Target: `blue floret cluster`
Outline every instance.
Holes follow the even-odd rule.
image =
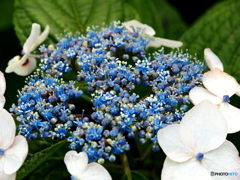
[[[70,149],[79,149],[87,153],[91,162],[97,160],[101,164],[106,159],[114,162],[117,155],[130,149],[129,140],[137,136],[141,145],[149,140],[153,143],[153,150],[158,152],[159,148],[157,141],[157,131],[170,124],[179,123],[188,108],[189,101],[188,94],[191,89],[201,83],[202,72],[205,67],[202,62],[190,57],[188,53],[184,53],[180,51],[173,51],[166,55],[163,49],[152,54],[146,55],[146,47],[149,41],[141,30],[128,31],[120,22],[115,22],[109,26],[87,28],[86,35],[66,33],[54,47],[44,45],[40,47],[41,59],[40,67],[34,75],[28,77],[27,84],[19,94],[18,104],[12,106],[11,111],[18,116],[20,134],[30,139],[34,139],[38,137],[60,139],[68,139]],[[90,114],[84,114],[84,109],[76,109],[74,103],[82,98],[84,94],[90,94],[93,108]],[[76,110],[83,115],[75,114]],[[147,93],[142,95],[139,91]],[[68,81],[70,76],[73,81]],[[87,88],[83,88],[83,83]]]

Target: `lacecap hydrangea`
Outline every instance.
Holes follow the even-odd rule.
[[[98,160],[100,164],[106,159],[113,162],[116,158],[115,156],[130,149],[129,139],[139,136],[139,142],[143,144],[148,140],[153,141],[153,151],[159,150],[156,134],[158,130],[170,124],[179,123],[188,108],[189,101],[188,94],[191,89],[201,83],[202,71],[205,66],[195,58],[191,58],[188,53],[184,53],[180,51],[173,51],[166,55],[163,49],[152,54],[146,55],[146,47],[149,42],[148,37],[142,35],[144,30],[138,29],[129,32],[120,22],[114,22],[109,26],[88,28],[85,35],[78,33],[74,34],[68,33],[61,37],[56,45],[42,45],[39,50],[41,51],[41,62],[37,71],[26,80],[26,85],[18,95],[18,104],[12,106],[11,111],[16,115],[19,122],[19,133],[30,139],[34,139],[38,137],[58,139],[68,139],[70,149],[77,149],[87,152],[90,161]],[[84,114],[84,108],[76,109],[74,103],[90,93],[93,108],[90,114]],[[137,93],[141,91],[146,92],[144,96]]]

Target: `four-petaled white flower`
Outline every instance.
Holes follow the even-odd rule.
[[[157,48],[161,46],[164,46],[172,48],[176,48],[182,46],[182,42],[178,41],[171,40],[163,38],[158,37],[154,37],[155,33],[155,30],[151,27],[145,24],[143,24],[136,20],[132,20],[123,23],[124,27],[130,31],[140,30],[141,31],[145,34],[144,35],[148,36],[148,37],[150,40],[149,45],[148,43],[147,47],[153,47]]]
[[[14,180],[16,177],[16,171],[20,168],[24,161],[27,155],[28,151],[28,144],[26,140],[22,135],[18,135],[15,137],[16,128],[15,123],[12,117],[9,112],[8,112],[4,109],[3,108],[0,112],[0,122],[1,120],[0,127],[0,179],[3,180]]]
[[[228,103],[231,96],[237,92],[239,87],[237,80],[223,71],[223,66],[221,62],[215,54],[208,48],[205,51],[205,58],[208,65],[211,70],[203,74],[202,81],[205,88],[199,87],[195,87],[190,91],[189,96],[190,99],[194,105],[198,104],[203,100],[210,100],[213,104],[217,106],[225,118],[227,122],[228,126],[228,133],[232,133],[240,131],[240,109],[237,108]]]
[[[88,164],[88,157],[86,153],[84,152],[77,153],[77,152],[72,150],[72,151],[67,152],[64,158],[64,161],[67,167],[68,171],[72,176],[73,179],[76,180],[110,180],[112,179],[110,175],[106,169],[101,165],[97,163],[93,162]]]
[[[45,29],[42,34],[40,34],[41,32],[40,25],[35,23],[32,24],[32,29],[30,35],[23,46],[23,53],[24,53],[23,57],[17,56],[16,56],[13,58],[8,62],[8,66],[5,71],[7,73],[14,72],[19,75],[24,76],[25,76],[31,73],[36,67],[36,61],[35,57],[40,57],[37,55],[30,54],[32,51],[46,39],[49,33],[50,27],[47,25]]]
[[[231,142],[226,140],[227,132],[227,125],[225,119],[217,107],[213,105],[210,101],[206,100],[195,106],[185,114],[180,124],[176,124],[170,125],[158,131],[157,135],[159,144],[167,156],[165,160],[162,172],[161,179],[164,180],[211,180],[210,172],[236,172],[240,175],[240,161],[239,154],[235,146]],[[228,176],[224,179],[238,179],[239,177]]]

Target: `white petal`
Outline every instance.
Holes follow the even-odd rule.
[[[183,140],[185,145],[186,145],[192,148],[196,154],[199,153],[204,153],[217,148],[225,141],[227,134],[227,124],[225,119],[219,109],[215,106],[209,101],[208,100],[204,100],[186,113],[181,122],[180,131],[183,134],[185,134],[185,138]],[[181,130],[183,124],[184,125],[186,126],[182,129]],[[188,129],[188,131],[185,130]]]
[[[202,163],[205,168],[210,171],[217,172],[237,172],[238,174],[238,176],[231,176],[227,178],[232,179],[239,179],[240,171],[240,162],[239,153],[234,145],[229,141],[225,140],[223,144],[218,148],[205,154],[202,160]]]
[[[30,57],[30,55],[26,62],[14,70],[14,72],[18,75],[22,76],[26,76],[33,72],[36,68],[37,64],[36,59],[34,57]]]
[[[210,48],[206,48],[204,49],[204,53],[205,59],[207,64],[210,69],[218,68],[219,70],[223,71],[223,65],[220,59],[212,52]]]
[[[155,35],[155,31],[152,27],[145,24],[143,24],[136,20],[130,20],[132,21],[128,21],[123,23],[124,27],[130,31],[138,30],[139,29],[144,30],[144,33],[150,36],[154,36]]]
[[[0,94],[4,94],[6,89],[6,83],[4,75],[0,70]]]
[[[194,88],[190,90],[189,95],[190,100],[194,105],[198,104],[202,101],[204,100],[208,100],[212,102],[214,105],[219,106],[223,101],[223,99],[216,96],[211,93],[202,87],[194,87]]]
[[[31,51],[32,51],[46,39],[49,33],[50,29],[51,28],[47,25],[45,28],[45,29],[42,33],[37,39],[33,46],[31,47]]]
[[[86,153],[84,152],[80,152],[79,154],[75,151],[72,150],[67,152],[64,158],[64,161],[68,170],[69,173],[73,176],[77,177],[79,176],[86,170],[88,161],[88,157]]]
[[[147,46],[148,47],[153,47],[157,48],[161,46],[169,47],[172,48],[176,48],[182,46],[183,44],[182,42],[178,41],[171,40],[158,37],[153,37]]]
[[[13,72],[23,64],[26,62],[29,57],[29,53],[27,53],[21,58],[20,56],[16,56],[8,62],[8,66],[5,71],[6,73],[10,73]]]
[[[0,95],[0,112],[2,110],[4,106],[6,101],[4,96],[1,94]]]
[[[234,133],[240,131],[240,109],[237,108],[226,102],[224,103],[222,103],[219,108],[221,112],[226,120],[228,127],[228,133]]]
[[[106,169],[101,165],[97,163],[94,162],[89,164],[88,163],[87,168],[78,178],[82,180],[112,180],[111,176],[110,175]]]
[[[161,179],[164,180],[211,180],[210,172],[209,172],[194,158],[188,161],[180,163],[179,162],[175,162],[170,159],[167,157],[165,160],[164,165],[162,170]]]
[[[164,128],[159,130],[157,134],[158,142],[161,147],[167,156],[173,160],[177,162],[183,162],[188,160],[195,156],[194,155],[192,151],[189,147],[185,145],[181,138],[182,138],[182,134],[181,136],[179,129],[180,125],[178,124],[174,124],[172,125],[168,125],[168,126]]]
[[[205,87],[212,93],[221,98],[223,98],[224,95],[228,95],[230,97],[237,92],[239,86],[237,81],[236,80],[236,79],[224,72],[216,68],[213,69],[203,74],[202,81]]]
[[[0,164],[0,180],[15,180],[16,178],[16,173],[10,174],[5,174],[3,169],[4,165],[4,157],[1,157]]]
[[[240,96],[240,86],[239,84],[237,92],[235,94],[239,96]]]
[[[28,153],[28,144],[26,138],[20,135],[19,135],[17,136],[16,136],[13,143],[11,147],[5,151],[4,155],[5,159],[4,166],[4,172],[7,174],[11,174],[17,171],[22,165]]]
[[[34,45],[40,34],[40,25],[35,23],[33,23],[32,26],[31,32],[28,38],[23,46],[23,52],[25,53],[29,52],[29,54],[32,50],[32,46]]]
[[[12,117],[9,112],[4,109],[3,108],[0,112],[0,122],[1,120],[0,127],[0,148],[5,150],[9,148],[12,144],[13,143],[16,129],[16,126],[14,121]]]

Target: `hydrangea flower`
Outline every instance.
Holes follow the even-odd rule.
[[[76,151],[71,151],[67,152],[64,158],[64,161],[67,167],[68,171],[72,176],[71,179],[74,180],[110,180],[112,179],[110,175],[106,169],[101,165],[97,163],[93,162],[88,164],[88,157],[86,153],[84,152],[77,153]]]
[[[0,117],[1,121],[0,126],[0,143],[1,141],[0,148],[0,157],[1,155],[0,162],[0,179],[15,179],[16,173],[16,171],[20,168],[24,161],[27,155],[28,151],[28,145],[26,140],[22,135],[18,135],[15,137],[16,126],[12,117],[4,108],[0,112]]]
[[[136,20],[133,20],[125,22],[122,24],[129,30],[135,32],[133,31],[138,31],[142,32],[142,33],[150,38],[150,42],[148,43],[147,47],[153,47],[157,48],[161,46],[164,46],[172,48],[176,48],[182,46],[182,42],[178,41],[171,40],[163,38],[158,37],[154,37],[155,33],[155,30],[151,27],[145,24],[143,24]]]
[[[167,156],[163,168],[161,177],[163,180],[178,179],[190,180],[194,179],[199,180],[211,180],[210,172],[235,172],[240,173],[240,163],[239,154],[235,146],[231,142],[226,140],[227,132],[227,127],[226,120],[218,109],[210,101],[206,100],[195,106],[185,114],[180,124],[170,125],[158,131],[158,141],[161,147]],[[228,179],[235,179],[232,176]]]
[[[214,53],[212,53],[210,49],[205,49],[205,53],[206,59],[208,65],[211,70],[203,74],[202,82],[206,89],[205,89],[201,87],[196,87],[192,89],[191,90],[189,94],[190,99],[194,105],[198,104],[199,103],[203,100],[209,100],[215,105],[219,108],[226,120],[228,125],[228,133],[232,133],[236,132],[240,130],[240,109],[237,108],[229,104],[230,98],[233,95],[237,92],[239,87],[238,83],[235,78],[222,71],[223,67],[221,62]]]
[[[5,71],[7,73],[14,72],[19,75],[24,76],[25,76],[31,73],[36,67],[36,61],[35,57],[40,57],[37,55],[30,54],[34,49],[46,39],[49,33],[50,29],[51,28],[47,25],[44,31],[40,34],[41,31],[40,26],[39,24],[33,23],[32,26],[31,32],[28,38],[24,44],[22,54],[23,52],[23,57],[17,56],[16,56],[13,58],[8,62],[8,66]]]
[[[179,123],[188,108],[189,101],[188,94],[190,90],[201,82],[204,64],[186,53],[174,51],[169,54],[165,54],[163,49],[148,57],[145,52],[146,46],[149,42],[149,38],[141,34],[141,30],[131,31],[127,29],[119,22],[114,22],[109,26],[87,28],[86,35],[66,33],[52,49],[41,45],[40,50],[42,54],[39,72],[27,79],[27,84],[19,94],[18,104],[12,106],[11,111],[18,116],[20,134],[30,139],[34,139],[39,135],[44,138],[67,139],[70,143],[69,148],[78,149],[87,153],[90,162],[97,160],[101,164],[106,159],[113,162],[117,155],[129,150],[128,140],[138,135],[142,144],[149,140],[154,142],[153,148],[154,152],[160,149],[158,144],[156,135],[158,130],[170,124]],[[87,116],[83,112],[82,108],[74,108],[73,100],[77,107],[83,92],[77,89],[82,87],[91,94],[93,107]],[[139,95],[133,92],[136,85],[146,87],[149,97],[141,99]],[[70,73],[73,80],[75,75],[76,81],[68,82]]]

